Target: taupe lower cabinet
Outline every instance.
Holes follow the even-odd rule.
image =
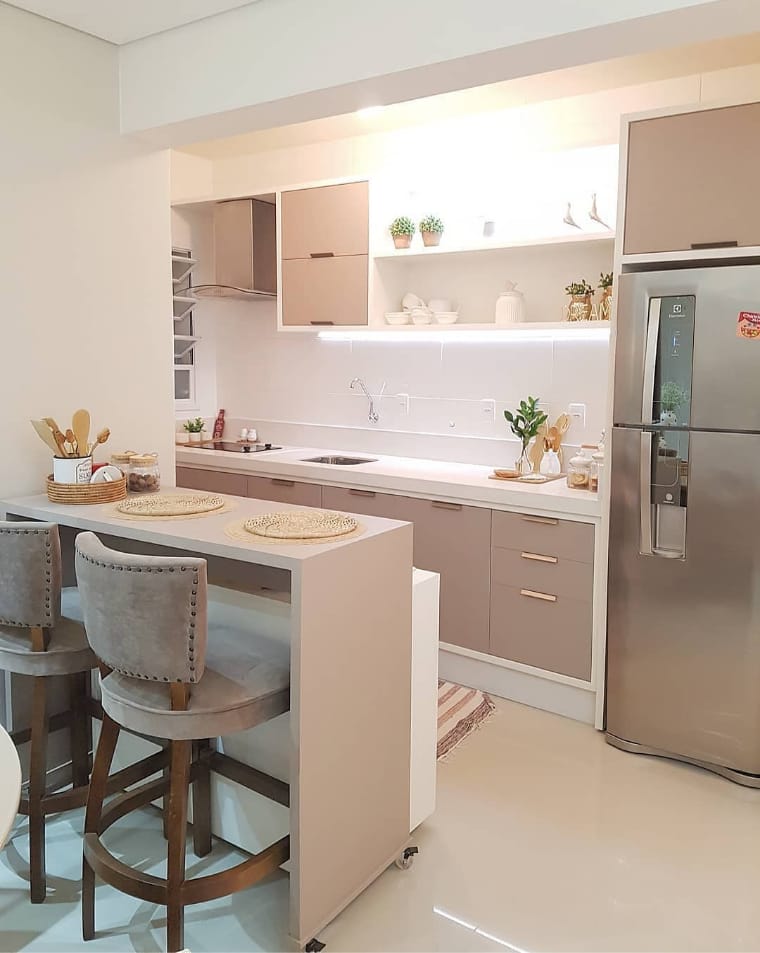
[[[294,504],[408,521],[414,524],[414,565],[441,573],[440,641],[585,681],[591,676],[593,593],[594,527],[590,524],[539,515],[513,513],[360,489],[318,485],[292,480],[177,467],[177,482],[179,486]]]
[[[723,245],[760,246],[760,191],[757,187],[757,158],[760,153],[760,104],[754,103],[635,121],[629,125],[624,254],[641,254],[715,247]]]
[[[485,508],[333,487],[323,487],[323,504],[326,508],[406,520],[414,523],[414,562],[417,567],[441,573],[440,614],[440,641],[487,653],[489,648],[489,580],[491,511]]]

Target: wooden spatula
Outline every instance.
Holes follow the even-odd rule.
[[[31,423],[38,435],[54,454],[55,455],[59,455],[59,449],[55,441],[51,430],[44,420],[36,420],[32,419]]]
[[[82,455],[86,454],[89,442],[89,435],[91,423],[90,415],[88,411],[84,409],[79,409],[74,414],[72,420],[72,428],[78,448],[78,452]]]

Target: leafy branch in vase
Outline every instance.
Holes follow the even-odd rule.
[[[512,432],[521,442],[521,461],[527,457],[527,449],[531,440],[538,435],[539,430],[548,419],[548,415],[538,408],[539,398],[528,396],[527,400],[521,400],[518,409],[513,412],[505,410],[504,416],[508,423]]]

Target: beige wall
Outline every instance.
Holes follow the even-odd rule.
[[[109,448],[142,448],[160,451],[167,475],[173,470],[172,418],[169,156],[120,137],[117,59],[115,47],[0,3],[0,114],[3,123],[0,147],[0,179],[3,199],[0,223],[0,439],[0,497],[41,491],[51,456],[32,430],[28,418],[52,415],[63,425],[78,406],[90,408],[95,427],[110,426],[113,435]]]

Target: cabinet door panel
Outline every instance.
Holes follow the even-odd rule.
[[[592,602],[563,597],[554,593],[494,584],[491,594],[490,647],[491,654],[527,665],[589,681],[591,672]]]
[[[215,471],[177,466],[176,471],[177,487],[245,497],[247,495],[246,478],[245,474],[234,474]]]
[[[343,257],[287,260],[282,262],[282,321],[285,326],[335,325],[366,325],[368,321],[368,259],[366,255]]]
[[[322,487],[318,485],[299,482],[286,479],[258,477],[247,477],[247,496],[254,499],[267,500],[309,507],[320,507],[322,503]]]
[[[588,602],[592,600],[593,576],[593,568],[592,564],[524,551],[498,548],[493,548],[491,561],[492,585],[502,585],[540,591]]]
[[[282,228],[282,259],[308,258],[312,256],[330,254],[336,256],[368,254],[368,182],[358,182],[283,192],[281,206]]]
[[[760,245],[760,192],[757,188],[757,157],[760,150],[760,104],[754,103],[638,121],[630,124],[629,137],[624,254],[638,254],[685,250],[697,245],[735,243],[740,246]]]

